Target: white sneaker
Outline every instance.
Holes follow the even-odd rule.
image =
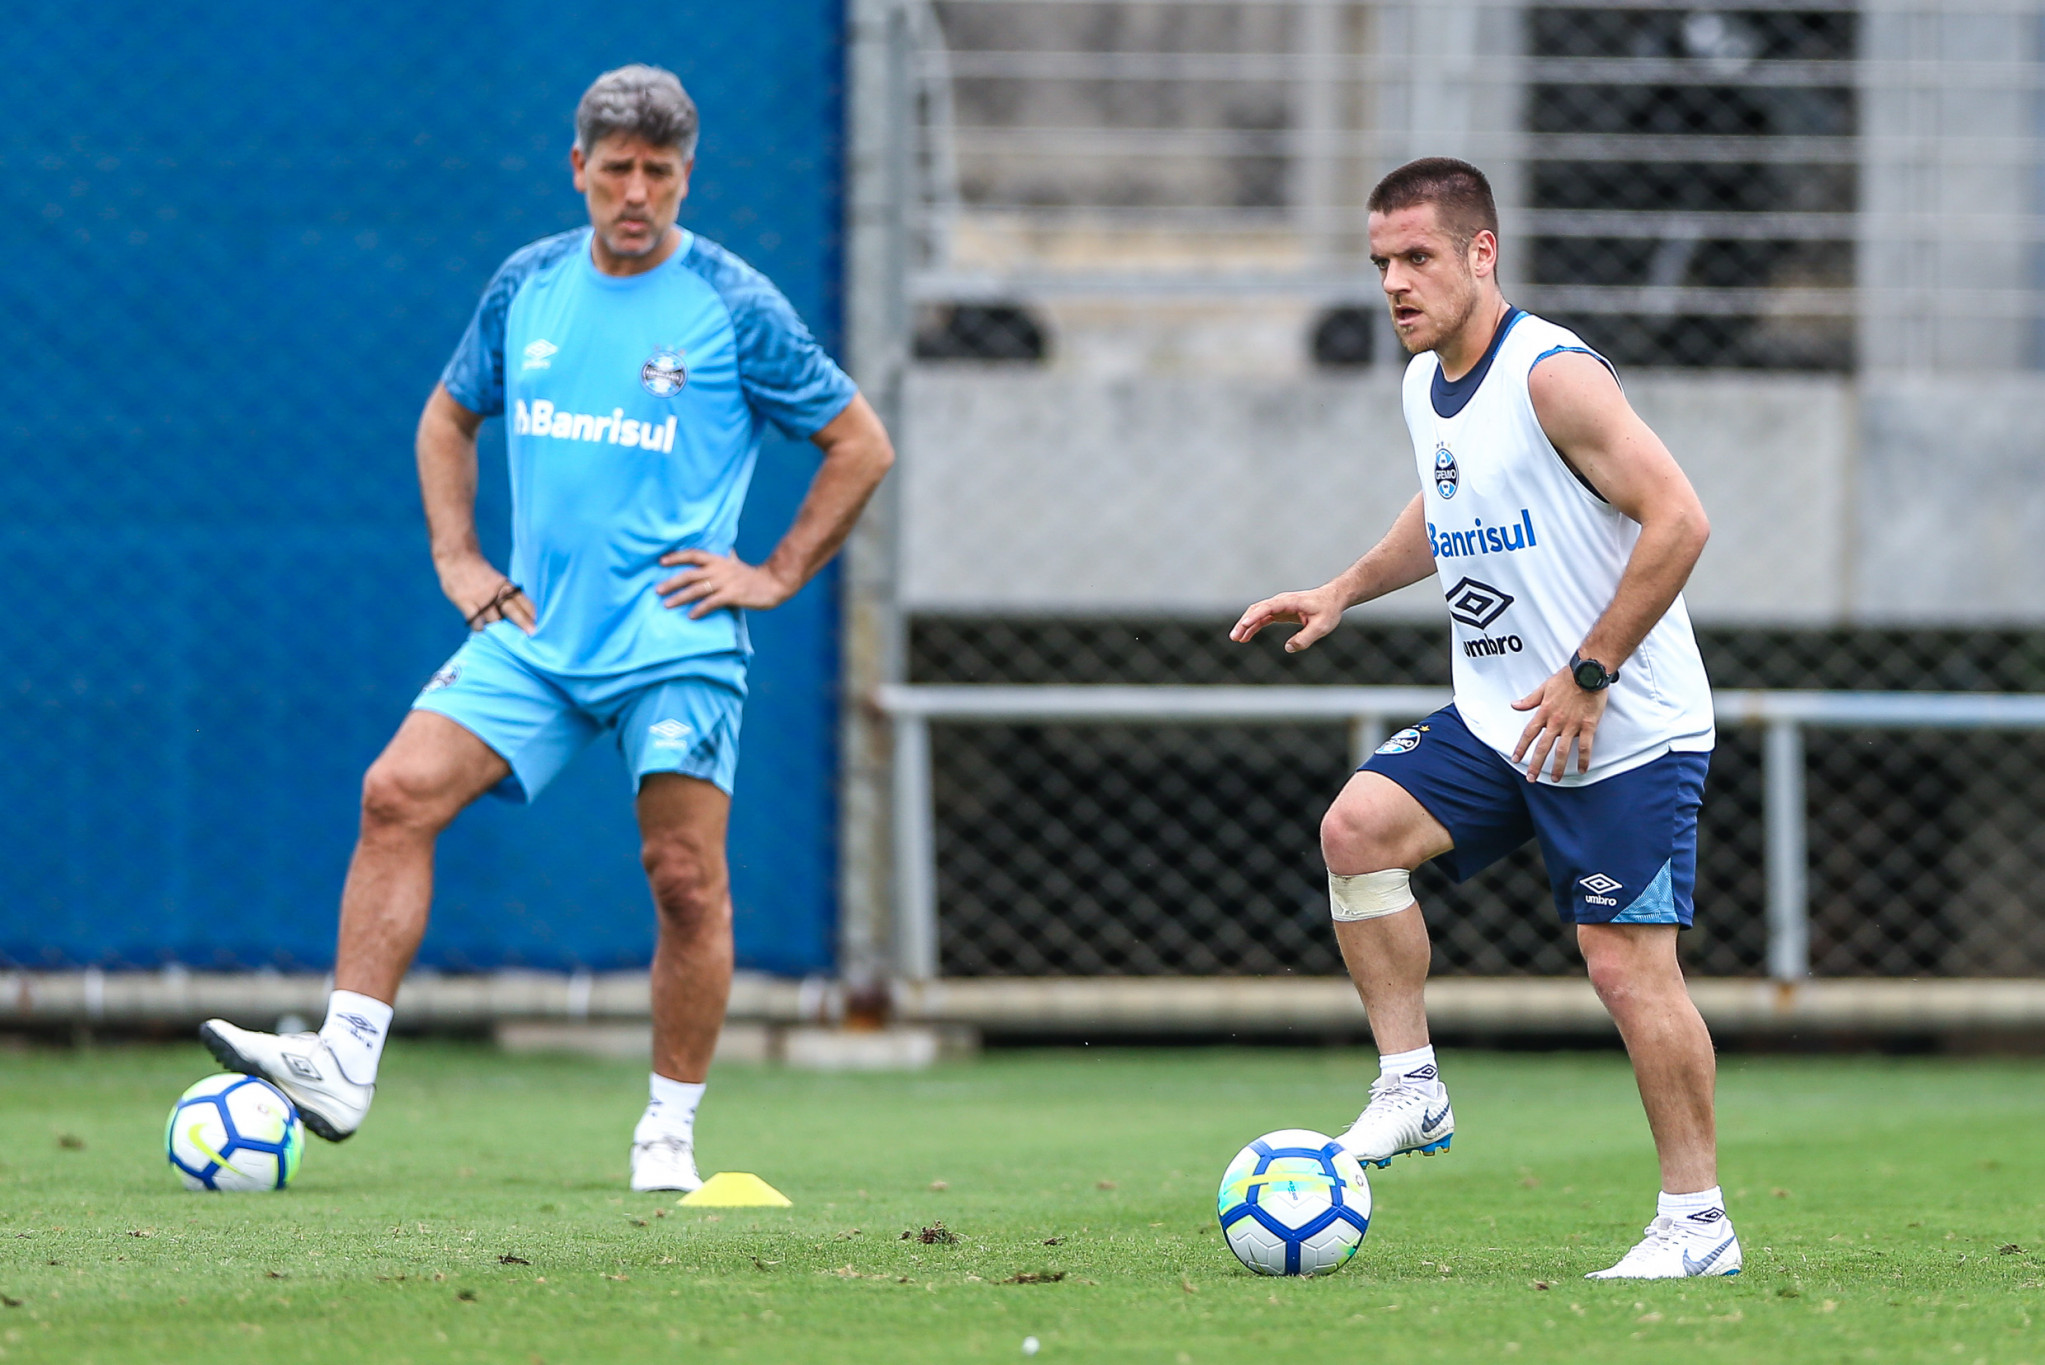
[[[691,1192],[701,1187],[704,1182],[696,1170],[691,1139],[668,1136],[646,1141],[634,1141],[630,1157],[631,1176],[630,1187],[634,1192],[667,1191]]]
[[[1611,1268],[1586,1274],[1585,1279],[1655,1279],[1739,1275],[1743,1261],[1737,1237],[1722,1209],[1708,1209],[1679,1220],[1660,1214],[1646,1227],[1644,1239]]]
[[[1417,1152],[1429,1156],[1450,1149],[1454,1122],[1445,1086],[1398,1075],[1381,1075],[1371,1086],[1371,1101],[1352,1126],[1336,1140],[1361,1163],[1386,1167],[1395,1155]]]
[[[356,1131],[369,1110],[376,1086],[355,1084],[345,1077],[329,1045],[315,1032],[279,1035],[242,1029],[218,1018],[207,1021],[198,1031],[201,1041],[226,1069],[266,1079],[284,1092],[294,1102],[307,1129],[333,1143],[343,1141]]]

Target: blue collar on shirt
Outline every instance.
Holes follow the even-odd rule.
[[[1487,349],[1480,361],[1460,379],[1449,381],[1438,362],[1431,386],[1431,403],[1438,416],[1449,419],[1460,413],[1480,387],[1508,333],[1519,320],[1528,314],[1514,306],[1499,324]]]

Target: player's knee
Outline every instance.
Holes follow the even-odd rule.
[[[729,902],[722,860],[701,850],[684,840],[646,840],[642,845],[642,861],[657,908],[663,919],[681,928],[710,927],[729,916]]]
[[[1326,812],[1321,823],[1320,836],[1324,859],[1331,872],[1338,869],[1345,873],[1375,871],[1405,865],[1406,855],[1379,814],[1366,803],[1338,799]]]
[[[1586,954],[1586,968],[1589,979],[1600,1000],[1611,1010],[1621,1010],[1633,1001],[1637,989],[1636,979],[1627,962],[1614,955],[1591,952]]]
[[[377,760],[365,774],[362,791],[362,811],[364,824],[369,827],[437,830],[450,822],[456,810],[432,775],[386,756]]]

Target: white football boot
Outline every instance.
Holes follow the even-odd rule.
[[[242,1029],[218,1018],[207,1021],[199,1030],[200,1040],[226,1069],[265,1079],[281,1089],[295,1104],[306,1128],[325,1140],[341,1142],[353,1134],[367,1115],[376,1086],[356,1084],[345,1077],[329,1045],[315,1032],[280,1035]]]
[[[1370,1086],[1371,1101],[1348,1130],[1337,1138],[1338,1143],[1362,1164],[1386,1168],[1395,1155],[1414,1152],[1427,1156],[1450,1149],[1454,1122],[1445,1086],[1437,1080],[1432,1066],[1424,1068],[1425,1075],[1382,1075]]]
[[[1743,1262],[1736,1234],[1722,1209],[1712,1208],[1678,1219],[1659,1214],[1645,1229],[1643,1240],[1612,1267],[1585,1275],[1588,1280],[1658,1279],[1739,1275]]]
[[[647,1141],[634,1141],[630,1153],[631,1189],[635,1192],[668,1191],[692,1192],[704,1184],[695,1166],[692,1140],[675,1136],[664,1136]]]

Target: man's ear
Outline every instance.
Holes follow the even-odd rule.
[[[1480,279],[1495,273],[1498,251],[1497,235],[1488,229],[1480,229],[1472,238],[1467,254],[1468,263],[1472,274]]]

